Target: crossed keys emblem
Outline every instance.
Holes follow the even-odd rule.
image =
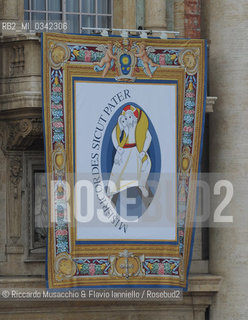
[[[121,277],[125,277],[127,280],[131,277],[138,276],[142,276],[144,275],[143,266],[144,259],[144,255],[140,256],[136,256],[132,253],[128,252],[128,250],[124,250],[123,252],[119,253],[119,256],[110,256],[111,267],[110,270],[110,275],[115,276]]]

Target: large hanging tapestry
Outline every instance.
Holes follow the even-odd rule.
[[[196,188],[203,131],[205,96],[206,43],[201,40],[162,40],[157,38],[84,36],[47,33],[43,35],[42,63],[43,67],[43,102],[49,218],[49,233],[47,253],[47,283],[49,288],[125,288],[130,287],[155,288],[178,287],[187,288],[187,276],[189,271],[194,233],[194,219],[196,208]]]

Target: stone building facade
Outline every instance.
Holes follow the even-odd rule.
[[[209,40],[209,72],[205,144],[202,171],[218,173],[221,179],[231,179],[234,185],[234,199],[226,209],[225,214],[234,216],[234,223],[226,227],[197,228],[196,232],[193,257],[189,279],[189,288],[182,301],[175,303],[83,302],[35,302],[25,301],[9,302],[0,301],[0,319],[142,319],[148,317],[159,319],[202,320],[206,319],[219,320],[247,319],[248,275],[248,236],[247,229],[248,223],[246,190],[247,148],[246,102],[248,77],[245,66],[247,66],[245,34],[247,29],[248,6],[246,0],[167,0],[113,0],[113,28],[137,28],[141,26],[146,29],[179,31],[182,38],[205,38]],[[40,35],[32,33],[13,33],[2,30],[0,38],[0,184],[0,288],[45,288],[45,243],[42,238],[37,237],[34,226],[35,212],[35,202],[34,177],[38,174],[44,172],[44,158],[43,141],[40,51]],[[24,18],[24,0],[0,0],[0,21],[21,22]],[[213,213],[215,204],[213,196]]]

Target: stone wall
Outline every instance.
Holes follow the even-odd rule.
[[[248,205],[247,190],[247,166],[248,150],[247,146],[248,128],[247,124],[248,114],[247,104],[248,96],[247,50],[248,4],[246,0],[235,1],[229,0],[210,0],[202,2],[204,12],[203,19],[204,34],[211,41],[209,53],[209,94],[218,96],[215,112],[210,116],[210,170],[214,173],[218,173],[220,178],[231,182],[234,189],[232,201],[224,210],[222,215],[229,217],[233,216],[233,223],[215,224],[210,229],[210,272],[223,276],[224,280],[220,292],[216,297],[210,312],[210,319],[214,320],[218,319],[225,320],[237,319],[244,320],[248,317],[247,293],[248,283],[248,234],[247,230],[248,222],[247,209]],[[213,197],[213,208],[216,208],[216,200],[225,197],[226,189],[222,188],[220,197]]]

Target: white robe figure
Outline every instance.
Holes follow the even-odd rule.
[[[148,130],[148,119],[144,112],[130,105],[125,107],[118,119],[118,122],[112,133],[112,139],[116,152],[110,178],[111,183],[108,186],[108,195],[111,199],[114,193],[118,193],[128,188],[135,187],[139,187],[144,197],[148,197],[149,193],[146,187],[151,168],[151,161],[147,152],[150,146],[152,138],[150,133]]]

